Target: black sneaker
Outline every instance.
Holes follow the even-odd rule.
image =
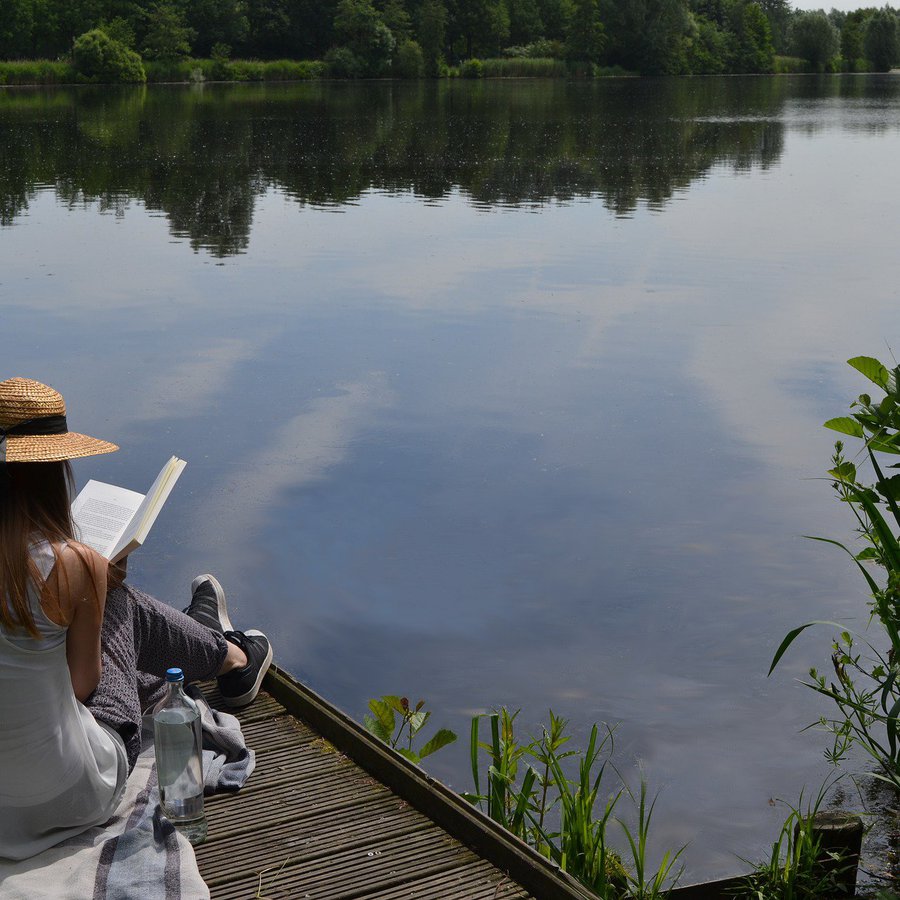
[[[264,634],[256,629],[244,632],[228,630],[225,634],[226,639],[240,647],[247,656],[248,665],[242,669],[237,669],[217,677],[218,686],[224,703],[232,707],[243,707],[252,702],[257,695],[264,676],[272,660],[273,652],[270,643]]]
[[[217,579],[208,573],[196,577],[191,584],[192,598],[190,605],[183,612],[199,623],[222,634],[227,631],[232,631],[233,627],[228,615],[225,594],[223,589]]]

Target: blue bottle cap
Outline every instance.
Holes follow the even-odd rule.
[[[174,683],[184,681],[184,675],[182,669],[177,667],[173,667],[166,670],[166,681],[169,683]]]

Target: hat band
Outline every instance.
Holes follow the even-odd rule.
[[[68,433],[67,419],[63,414],[43,417],[34,418],[7,428],[0,426],[0,464],[4,464],[6,460],[6,454],[7,436],[40,436],[64,434]]]

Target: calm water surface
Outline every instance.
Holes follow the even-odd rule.
[[[270,631],[279,662],[359,718],[369,697],[390,692],[426,697],[438,722],[466,735],[469,715],[502,704],[519,709],[524,732],[538,727],[549,707],[570,718],[580,739],[595,720],[619,724],[616,758],[635,784],[642,770],[660,794],[655,833],[657,849],[691,842],[685,856],[693,878],[731,873],[773,839],[784,812],[770,803],[821,783],[823,736],[798,731],[826,709],[795,681],[809,665],[827,663],[827,634],[811,635],[770,680],[764,673],[784,631],[813,617],[865,623],[863,586],[838,553],[802,539],[809,532],[846,539],[852,527],[823,480],[833,439],[821,426],[866,386],[843,362],[858,353],[885,357],[898,342],[900,78],[856,77],[421,85],[360,84],[0,92],[0,355],[3,377],[20,374],[51,382],[64,391],[75,427],[119,442],[125,452],[79,463],[76,473],[142,489],[172,452],[190,463],[148,544],[132,561],[132,578],[178,606],[197,572],[215,571],[231,594],[235,621]],[[459,789],[470,789],[464,738],[428,767]]]

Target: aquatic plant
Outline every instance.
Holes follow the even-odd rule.
[[[646,784],[642,782],[637,807],[637,824],[634,831],[615,814],[622,798],[634,799],[612,764],[613,730],[593,725],[585,750],[565,749],[571,737],[565,733],[568,722],[550,711],[550,728],[544,727],[540,737],[521,742],[515,735],[516,713],[503,708],[497,712],[472,718],[470,757],[475,791],[462,795],[508,830],[549,858],[604,900],[627,898],[650,900],[666,896],[681,874],[676,864],[683,849],[665,854],[658,868],[651,872],[647,864],[647,841],[655,800],[648,805]],[[613,820],[620,826],[632,857],[628,868],[608,840],[608,829]],[[490,725],[490,741],[481,741],[481,724],[486,718]],[[487,767],[482,774],[482,758],[486,756]],[[607,789],[612,776],[615,780],[612,790]],[[574,766],[573,778],[566,772]]]
[[[367,730],[412,762],[418,764],[421,760],[447,745],[456,741],[457,735],[449,729],[441,728],[426,742],[414,749],[413,745],[420,732],[430,719],[431,711],[424,711],[425,700],[419,700],[413,708],[407,698],[394,695],[385,695],[380,698],[370,700],[368,704],[372,714],[364,716],[364,725]]]
[[[828,864],[823,863],[821,836],[813,828],[814,819],[835,779],[828,779],[822,786],[813,802],[802,812],[803,799],[802,792],[797,807],[785,803],[789,811],[772,846],[769,858],[754,865],[754,871],[745,878],[735,896],[752,900],[817,900],[824,897],[843,896],[842,877],[856,862],[843,862],[839,856],[828,854]]]
[[[854,517],[857,534],[863,545],[862,550],[852,550],[839,541],[818,537],[811,538],[839,547],[853,559],[868,587],[870,620],[880,626],[879,635],[871,641],[855,634],[834,622],[809,622],[789,632],[776,652],[769,670],[770,675],[790,645],[801,632],[813,625],[827,625],[839,630],[831,645],[832,677],[810,668],[808,686],[833,701],[837,714],[822,717],[818,723],[833,735],[833,744],[826,754],[833,763],[840,763],[854,744],[870,755],[880,765],[880,771],[871,774],[900,790],[900,736],[897,731],[900,714],[900,545],[893,529],[900,528],[900,473],[887,477],[876,454],[900,455],[900,365],[890,370],[874,358],[856,357],[847,362],[876,385],[885,396],[876,399],[864,393],[851,405],[852,415],[828,420],[825,427],[863,441],[864,460],[870,464],[874,481],[867,484],[856,464],[844,457],[842,441],[837,441],[828,476],[837,495]],[[870,568],[879,567],[883,575],[877,580]]]

